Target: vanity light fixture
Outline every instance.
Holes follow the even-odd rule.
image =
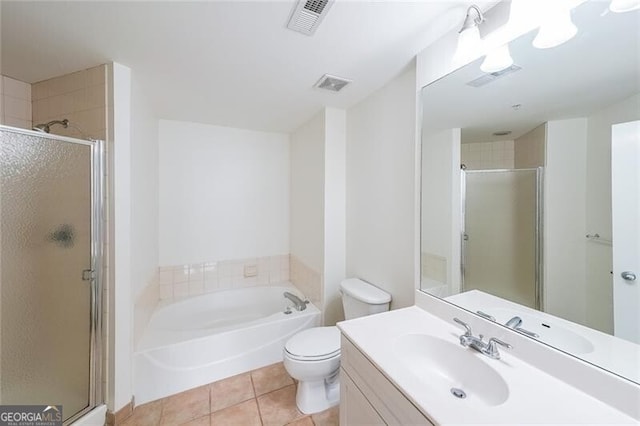
[[[577,28],[573,23],[571,19],[571,9],[567,1],[557,0],[548,3],[548,8],[542,19],[542,23],[537,35],[533,41],[533,46],[541,49],[552,48],[564,43],[574,37],[577,32]]]
[[[486,56],[483,62],[480,67],[483,72],[489,73],[498,72],[508,68],[513,64],[513,60],[510,54],[508,44],[504,44],[491,52]]]
[[[612,12],[621,13],[627,12],[635,10],[640,9],[640,0],[612,0],[610,4],[609,8]]]
[[[468,7],[463,25],[459,32],[457,49],[453,59],[455,63],[462,64],[474,58],[480,51],[481,41],[479,30],[479,25],[485,21],[482,11],[475,4]]]

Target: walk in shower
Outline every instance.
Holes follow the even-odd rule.
[[[74,420],[102,402],[101,379],[101,291],[103,160],[102,141],[81,140],[0,126],[0,404],[15,404],[62,405],[65,423]]]
[[[477,289],[532,308],[542,309],[542,168],[528,169],[482,170],[462,170],[462,185],[463,225],[461,266],[463,291]]]

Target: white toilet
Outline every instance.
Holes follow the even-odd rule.
[[[308,414],[319,412],[339,404],[340,332],[336,326],[330,327],[316,327],[304,330],[290,338],[285,345],[284,352],[284,365],[290,376],[299,380],[296,397],[297,408],[303,413]],[[350,278],[340,283],[345,319],[350,319],[382,312],[388,311],[391,298],[390,294],[357,278]]]

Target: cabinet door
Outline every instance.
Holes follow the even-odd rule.
[[[349,426],[366,425],[385,425],[383,419],[371,405],[346,373],[341,368],[340,379],[340,390],[341,394],[340,411],[340,424]]]

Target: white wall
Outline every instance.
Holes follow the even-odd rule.
[[[289,136],[284,134],[261,132],[184,122],[161,120],[159,128],[159,211],[159,264],[165,266],[227,259],[256,257],[289,253]]]
[[[392,308],[411,306],[414,301],[414,238],[417,231],[414,225],[414,189],[415,139],[416,75],[414,65],[411,68],[347,112],[346,178],[347,208],[346,220],[347,224],[347,275],[360,277],[391,293],[393,298]]]
[[[586,319],[586,276],[585,247],[586,157],[587,121],[583,118],[566,120],[553,121],[547,122],[546,146],[546,164],[544,180],[544,255],[545,263],[543,300],[545,312],[579,323],[584,323]]]
[[[587,138],[587,168],[586,183],[588,190],[586,196],[586,232],[599,234],[602,238],[612,240],[611,195],[611,125],[640,119],[640,93],[614,104],[606,107],[588,117]],[[612,247],[607,245],[591,243],[586,245],[587,285],[587,306],[588,312],[587,325],[605,332],[613,333],[612,274]]]
[[[158,247],[159,243],[158,224],[158,122],[146,97],[139,87],[139,83],[134,72],[131,84],[131,194],[132,199],[131,208],[131,276],[134,300],[155,275],[158,267]]]
[[[460,210],[461,205],[460,182],[460,148],[461,130],[457,128],[430,132],[425,129],[423,133],[422,165],[421,230],[421,273],[422,279],[421,288],[437,296],[444,297],[458,293],[460,286]]]
[[[291,134],[291,205],[290,244],[291,254],[319,273],[323,273],[324,265],[324,223],[325,201],[324,197],[325,183],[325,111],[323,110]]]
[[[132,395],[132,307],[133,303],[132,292],[131,245],[132,241],[131,214],[131,69],[113,62],[108,68],[109,96],[108,121],[109,125],[107,138],[112,149],[110,153],[109,188],[110,206],[109,249],[110,269],[108,325],[109,332],[108,373],[107,401],[110,410],[117,411],[130,402]]]
[[[338,321],[343,319],[343,314],[339,289],[340,283],[345,277],[346,269],[346,111],[328,107],[325,111],[325,167],[324,218],[325,223],[324,231],[324,324],[333,325]]]

